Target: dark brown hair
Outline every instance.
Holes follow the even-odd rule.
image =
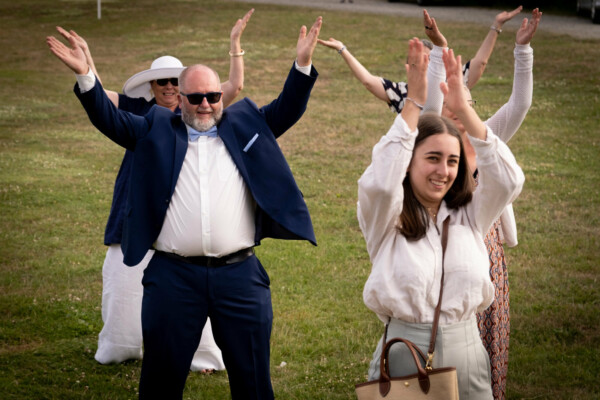
[[[458,139],[460,147],[460,156],[457,175],[451,187],[444,197],[448,208],[456,209],[467,204],[471,201],[473,191],[475,187],[474,181],[466,160],[463,142],[460,134],[450,119],[433,113],[426,113],[420,116],[418,123],[418,134],[414,144],[413,153],[424,140],[433,135],[447,133]],[[409,173],[407,173],[402,183],[404,191],[403,209],[400,215],[397,227],[400,233],[410,240],[417,240],[425,236],[429,223],[428,213],[423,205],[417,200],[410,183]]]

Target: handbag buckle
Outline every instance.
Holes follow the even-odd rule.
[[[430,371],[434,368],[432,367],[433,361],[433,353],[428,353],[428,360],[427,358],[425,369],[428,371]]]

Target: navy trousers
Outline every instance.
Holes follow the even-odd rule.
[[[232,399],[274,399],[270,376],[270,338],[273,318],[269,277],[254,254],[243,262],[217,267],[209,267],[191,264],[165,257],[156,252],[145,271],[143,279],[142,323],[144,350],[139,393],[140,399],[181,399],[194,352],[197,348],[206,319],[210,316],[215,340],[221,350],[228,375]]]

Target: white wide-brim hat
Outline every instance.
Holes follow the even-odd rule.
[[[138,98],[143,97],[147,100],[150,101],[154,96],[151,90],[150,82],[154,80],[159,79],[178,77],[185,68],[177,58],[170,56],[162,56],[153,61],[150,69],[137,73],[129,78],[125,83],[123,87],[123,93],[127,96],[133,98]]]

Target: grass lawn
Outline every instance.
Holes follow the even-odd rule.
[[[166,53],[180,58],[185,65],[201,61],[215,67],[224,78],[229,70],[229,32],[236,19],[244,15],[250,5],[226,1],[102,1],[102,20],[96,19],[96,2],[76,0],[0,1],[0,99],[0,391],[2,399],[136,399],[141,361],[102,367],[93,358],[101,322],[102,264],[106,248],[101,244],[115,177],[124,151],[94,130],[73,94],[74,75],[49,52],[44,37],[56,34],[55,25],[75,30],[88,40],[105,87],[118,91],[129,75],[148,68],[153,59]],[[509,399],[600,399],[600,293],[597,286],[600,275],[600,41],[574,39],[539,31],[533,41],[535,53],[533,105],[524,124],[510,144],[525,173],[526,185],[515,205],[520,245],[507,251],[511,290],[511,331],[508,394]],[[362,302],[362,288],[371,268],[355,214],[357,179],[370,161],[371,148],[394,121],[394,114],[359,85],[335,50],[317,47],[313,61],[320,74],[305,116],[279,140],[311,211],[319,245],[266,239],[257,251],[270,276],[275,317],[272,338],[272,379],[277,399],[354,399],[354,384],[365,380],[368,363],[383,327]],[[408,38],[422,33],[422,21],[417,19],[258,5],[242,39],[246,69],[244,94],[262,106],[278,94],[293,60],[299,26],[312,24],[317,15],[325,17],[321,36],[339,38],[375,74],[402,81]],[[512,86],[514,30],[504,29],[484,76],[473,91],[481,117],[486,119],[509,98]],[[468,58],[474,55],[489,26],[437,21],[454,50]],[[184,395],[185,399],[221,399],[230,397],[225,371],[209,377],[190,373]]]

